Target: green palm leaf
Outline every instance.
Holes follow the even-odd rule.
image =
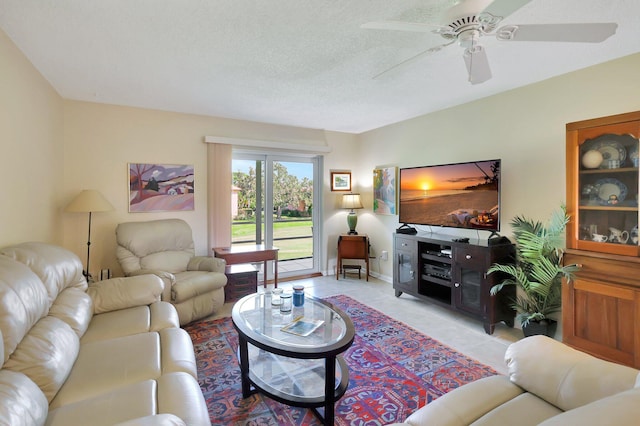
[[[524,326],[530,321],[539,321],[547,318],[561,309],[561,290],[563,278],[568,280],[572,279],[574,273],[579,268],[575,265],[563,266],[562,261],[564,242],[564,233],[569,220],[564,206],[553,212],[548,223],[545,225],[538,221],[532,220],[523,216],[516,216],[511,223],[516,243],[516,264],[493,264],[487,273],[499,273],[504,276],[503,280],[491,289],[491,294],[496,295],[504,286],[513,285],[518,287],[517,295],[512,301],[512,306],[517,312],[517,318]]]

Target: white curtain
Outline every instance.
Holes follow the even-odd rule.
[[[209,191],[208,198],[208,205],[209,253],[213,255],[213,247],[229,247],[231,244],[231,226],[232,222],[231,211],[232,167],[232,145],[227,144],[207,143],[208,167],[208,185]]]

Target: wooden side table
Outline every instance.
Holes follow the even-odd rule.
[[[264,262],[264,277],[263,284],[266,289],[267,283],[268,260],[274,261],[274,285],[277,289],[278,248],[274,247],[268,247],[264,245],[249,245],[245,246],[237,246],[212,248],[216,257],[224,259],[228,265],[251,263],[258,262]]]
[[[357,259],[364,260],[366,268],[366,279],[368,282],[369,274],[369,240],[367,235],[350,235],[346,234],[344,235],[340,235],[338,239],[338,255],[336,275],[336,279],[339,279],[340,272],[343,268],[343,259]]]
[[[257,270],[252,264],[238,264],[236,265],[228,265],[225,269],[225,274],[227,277],[227,284],[225,287],[225,302],[235,301],[247,295],[252,294],[257,292]]]

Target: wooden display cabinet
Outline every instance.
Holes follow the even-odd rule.
[[[638,138],[640,134],[640,111],[572,123],[566,125],[567,211],[571,219],[567,231],[567,251],[564,258],[565,264],[578,264],[582,266],[574,281],[563,285],[563,340],[567,344],[605,359],[640,368],[640,248],[638,241],[639,210],[638,205],[639,182],[638,155]]]

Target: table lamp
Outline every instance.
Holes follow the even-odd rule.
[[[347,221],[349,228],[348,235],[357,235],[356,229],[357,219],[357,215],[353,209],[362,209],[363,207],[361,202],[359,193],[352,193],[348,194],[344,194],[342,200],[342,209],[351,209],[347,217]]]
[[[91,230],[91,220],[93,212],[102,212],[114,210],[114,208],[104,197],[98,190],[83,190],[66,206],[65,211],[68,212],[72,212],[89,213],[88,228],[87,255],[87,259],[86,270],[83,271],[83,274],[86,278],[88,282],[92,282],[93,280],[89,271]]]

